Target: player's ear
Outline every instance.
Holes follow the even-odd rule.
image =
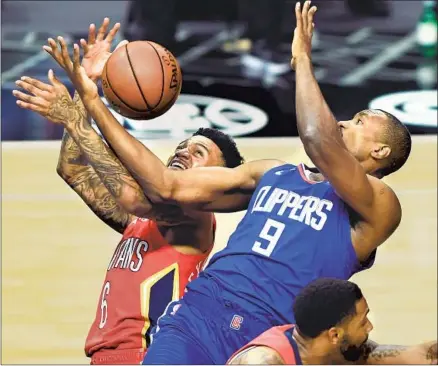
[[[388,145],[379,143],[380,144],[375,144],[372,151],[371,150],[371,155],[373,158],[377,160],[381,160],[386,158],[390,155],[391,151],[391,149]]]
[[[336,345],[339,344],[343,336],[343,329],[338,327],[332,327],[327,331],[327,335],[329,339],[330,344]]]

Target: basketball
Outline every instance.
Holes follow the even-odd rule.
[[[182,84],[182,76],[179,64],[171,52],[159,44],[149,41],[134,41],[115,50],[107,61],[102,74],[102,88],[106,98],[114,110],[125,117],[140,120],[146,120],[158,117],[170,109],[177,99],[180,93]]]

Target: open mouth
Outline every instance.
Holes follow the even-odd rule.
[[[185,170],[189,168],[183,163],[179,160],[175,159],[170,163],[168,167],[172,169],[179,170]]]

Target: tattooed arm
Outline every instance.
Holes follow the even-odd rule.
[[[381,345],[369,340],[363,348],[363,354],[362,358],[357,364],[379,365],[388,364],[386,365],[395,364],[437,364],[437,341],[433,341],[412,346],[390,345]]]
[[[228,361],[227,364],[234,365],[281,365],[285,364],[285,363],[281,356],[276,351],[271,348],[264,346],[253,346],[241,352]]]
[[[68,92],[62,84],[49,71],[49,78],[53,85],[57,87],[59,92],[55,101],[50,105],[49,114],[54,114],[59,115],[63,123],[68,134],[79,147],[86,159],[92,167],[100,180],[119,205],[128,212],[132,212],[139,216],[146,217],[152,213],[152,207],[149,201],[144,195],[140,187],[124,167],[112,151],[92,127],[87,117],[87,114],[81,100],[77,98],[75,102],[72,102]],[[73,190],[80,181],[74,181]]]
[[[88,161],[78,146],[65,129],[64,133],[58,162],[57,171],[59,175],[81,198],[87,205],[102,221],[115,230],[122,233],[135,216],[129,214],[117,204],[116,200],[112,196]],[[73,101],[78,107],[85,111],[78,94],[76,92]]]
[[[133,217],[127,212],[140,213],[136,216],[148,217],[152,212],[152,206],[143,194],[142,190],[116,157],[90,125],[84,106],[77,96],[73,102],[66,87],[49,71],[49,78],[51,85],[28,77],[17,81],[17,85],[32,94],[30,95],[15,90],[13,93],[18,99],[17,103],[20,107],[34,111],[55,123],[63,124],[68,132],[64,136],[60,160],[58,164],[58,172],[96,214],[100,218],[120,233]],[[82,153],[78,151],[78,145]]]

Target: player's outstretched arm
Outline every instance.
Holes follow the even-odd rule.
[[[101,219],[109,224],[120,232],[133,217],[127,212],[135,212],[146,218],[152,210],[152,206],[146,198],[138,184],[123,166],[111,150],[105,144],[101,138],[91,126],[87,118],[86,111],[79,98],[73,102],[65,86],[55,78],[53,71],[49,71],[49,79],[52,84],[46,84],[34,79],[25,77],[16,83],[30,94],[25,93],[15,90],[14,94],[18,99],[17,103],[20,107],[34,111],[54,122],[64,125],[69,135],[81,149],[83,155],[94,169],[95,174],[90,166],[62,171],[71,186],[81,197],[85,202]],[[64,148],[76,149],[68,138],[64,143]],[[66,169],[66,162],[62,161],[62,168]],[[69,162],[75,164],[74,160]]]
[[[297,25],[294,33],[291,64],[296,72],[296,109],[298,130],[306,152],[313,162],[333,186],[344,201],[350,205],[364,220],[374,227],[379,226],[380,237],[372,241],[380,243],[384,241],[399,224],[401,217],[401,210],[399,202],[393,191],[377,178],[369,177],[360,164],[348,150],[343,141],[337,126],[337,122],[323,96],[313,73],[311,58],[311,42],[313,31],[313,17],[316,11],[316,7],[310,8],[310,2],[306,1],[302,9],[298,2],[295,9]],[[387,209],[388,215],[377,214],[377,210]],[[378,198],[379,205],[375,204]]]
[[[390,345],[381,345],[369,340],[363,348],[363,356],[358,362],[358,364],[378,365],[407,364],[422,364],[429,365],[438,363],[437,340],[412,346]]]
[[[282,161],[265,159],[249,162],[234,168],[210,167],[191,169],[180,171],[165,169],[162,176],[163,187],[160,192],[162,200],[173,202],[182,205],[186,205],[199,210],[221,212],[233,212],[246,209],[253,193],[259,181],[265,172],[277,166],[285,164]]]
[[[148,199],[155,203],[175,203],[202,210],[215,211],[231,211],[240,210],[246,207],[251,193],[257,183],[257,179],[268,169],[283,162],[271,160],[249,163],[234,169],[220,168],[199,168],[181,172],[176,172],[168,169],[157,156],[127,132],[116,120],[112,114],[99,97],[97,87],[87,75],[84,69],[80,64],[79,46],[75,44],[73,54],[73,62],[70,58],[65,41],[62,37],[57,37],[61,47],[62,62],[54,58],[64,68],[79,94],[86,108],[95,121],[108,142],[124,165],[139,183]]]

